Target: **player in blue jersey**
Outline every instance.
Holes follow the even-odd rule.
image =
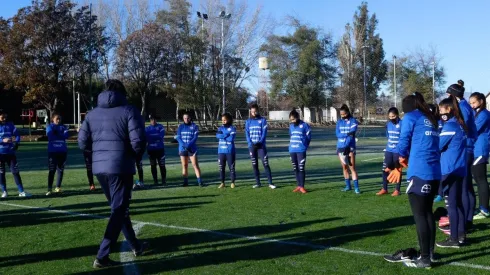
[[[235,181],[236,177],[235,166],[236,153],[234,140],[236,135],[236,129],[233,125],[233,119],[230,113],[226,113],[222,115],[222,121],[223,125],[219,127],[215,137],[218,139],[218,161],[220,176],[221,183],[218,188],[225,188],[225,173],[226,165],[228,165],[230,172],[231,184],[231,188],[235,188]]]
[[[268,127],[266,118],[260,116],[259,112],[259,108],[257,104],[253,104],[250,108],[250,118],[246,120],[245,127],[245,133],[255,177],[256,183],[252,188],[257,188],[261,187],[260,176],[260,172],[258,166],[258,158],[260,157],[261,160],[268,179],[268,184],[271,189],[275,189],[276,187],[272,182],[272,178],[271,171],[268,160],[267,149],[266,150],[267,127]]]
[[[201,173],[198,161],[197,152],[198,154],[197,142],[199,131],[198,126],[192,122],[191,118],[189,113],[184,113],[183,117],[184,123],[180,124],[177,131],[176,139],[179,145],[179,154],[181,159],[182,167],[182,172],[184,180],[183,186],[185,187],[188,186],[188,168],[189,158],[192,163],[197,179],[198,185],[203,188],[205,185],[202,181],[201,177]]]
[[[450,223],[452,226],[446,230],[450,233],[450,237],[444,241],[435,243],[438,247],[451,248],[459,248],[461,243],[465,241],[465,218],[463,214],[463,209],[461,193],[463,186],[463,180],[466,175],[466,133],[468,130],[460,111],[458,102],[455,97],[443,99],[439,104],[440,108],[440,116],[443,123],[443,127],[440,135],[439,148],[441,152],[441,170],[442,178],[441,183],[443,190]]]
[[[308,192],[304,189],[306,174],[305,168],[306,164],[306,152],[308,148],[311,141],[311,130],[309,125],[300,119],[300,115],[296,110],[292,110],[289,115],[290,123],[289,131],[290,137],[289,151],[292,164],[295,175],[297,186],[292,192],[300,192],[304,194]]]
[[[429,107],[420,93],[415,93],[404,98],[402,104],[404,115],[398,146],[400,164],[404,167],[408,167],[407,176],[409,183],[407,190],[408,198],[414,218],[416,226],[420,250],[420,257],[414,259],[410,262],[405,262],[406,266],[421,268],[430,268],[432,264],[432,259],[435,243],[436,228],[432,209],[434,197],[436,195],[441,175],[438,123],[438,118],[431,112]],[[407,257],[414,256],[405,254],[403,251],[397,251],[394,255],[385,256],[385,260],[392,262],[397,262],[406,261]],[[401,168],[393,169],[387,179],[391,183],[396,183],[400,182],[401,176]]]
[[[52,193],[52,188],[55,174],[57,173],[56,187],[54,191],[56,193],[61,193],[61,187],[67,155],[67,149],[66,140],[69,136],[68,127],[62,124],[62,117],[58,113],[54,113],[51,117],[52,122],[48,125],[46,129],[46,133],[48,138],[48,166],[49,170],[48,177],[48,191],[45,196],[50,196]]]
[[[475,122],[477,130],[477,137],[474,148],[474,155],[475,159],[471,167],[472,173],[478,188],[479,202],[479,208],[476,214],[473,218],[476,219],[482,219],[490,217],[489,208],[489,188],[487,178],[487,168],[489,153],[489,146],[488,142],[490,130],[490,113],[486,108],[486,98],[484,94],[476,92],[476,93],[471,94],[469,101],[475,115]]]
[[[91,191],[95,191],[96,189],[94,182],[94,177],[92,169],[92,153],[91,149],[84,149],[83,152],[84,160],[86,168],[87,176],[89,183],[89,190]],[[78,128],[77,131],[78,133],[80,130],[80,128]],[[86,116],[88,113],[87,111]]]
[[[158,123],[154,114],[149,116],[150,121],[150,125],[145,128],[146,137],[147,141],[147,153],[149,158],[152,177],[154,182],[154,185],[158,185],[157,164],[159,168],[162,181],[162,185],[166,186],[166,176],[165,155],[164,140],[165,134],[165,130],[164,126]]]
[[[356,139],[355,137],[358,125],[357,121],[351,114],[348,107],[345,104],[340,107],[340,114],[341,118],[337,122],[336,126],[337,146],[337,153],[339,157],[342,167],[346,186],[342,191],[348,191],[352,190],[351,185],[350,179],[349,170],[350,169],[352,175],[352,179],[354,183],[354,189],[356,194],[361,194],[360,189],[358,183],[358,175],[355,167],[356,145]]]
[[[393,107],[388,110],[388,116],[389,120],[386,125],[386,129],[388,141],[387,145],[385,149],[382,172],[383,182],[383,187],[376,195],[380,196],[381,195],[388,194],[388,182],[387,178],[392,169],[400,168],[399,162],[398,147],[399,138],[401,129],[402,121],[399,117],[399,110],[395,107]],[[392,196],[399,196],[400,194],[401,179],[400,182],[396,184],[395,190],[392,194]]]
[[[468,128],[467,137],[467,171],[464,182],[462,193],[464,213],[467,225],[466,226],[466,230],[471,230],[473,225],[473,217],[476,204],[476,198],[473,186],[471,168],[474,161],[474,146],[477,136],[477,132],[474,114],[472,108],[464,98],[464,82],[460,80],[457,84],[453,84],[449,86],[446,92],[450,97],[455,97],[459,103],[459,108],[461,111],[464,121]]]
[[[21,179],[16,156],[16,152],[18,148],[20,141],[20,136],[15,126],[12,122],[7,121],[8,116],[7,113],[0,109],[0,186],[2,190],[1,198],[7,198],[8,194],[6,186],[6,164],[9,166],[18,189],[19,193],[19,197],[27,197],[31,195],[25,192],[24,191],[23,184]]]

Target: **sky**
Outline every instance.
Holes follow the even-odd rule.
[[[373,0],[368,2],[369,13],[376,13],[379,22],[378,31],[384,43],[385,56],[391,63],[393,55],[402,55],[418,49],[428,49],[434,46],[441,58],[441,65],[445,68],[447,85],[454,83],[459,79],[464,80],[467,93],[478,91],[484,93],[490,92],[490,25],[489,21],[490,1],[482,0],[463,1],[459,0]],[[292,15],[313,26],[319,27],[332,34],[335,39],[339,40],[344,31],[345,24],[351,22],[354,14],[361,1],[351,0],[247,0],[249,7],[263,6],[264,13],[273,17],[277,22],[281,22],[286,15]],[[19,8],[30,4],[32,0],[3,0],[0,16],[8,18],[14,15]],[[201,4],[206,0],[191,0],[193,12],[202,9]]]

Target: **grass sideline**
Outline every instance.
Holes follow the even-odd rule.
[[[216,140],[211,136],[204,136],[199,139],[201,165],[205,182],[212,185],[205,188],[181,188],[180,166],[175,144],[167,144],[168,187],[133,192],[131,211],[134,226],[139,225],[139,237],[150,242],[152,249],[151,253],[135,260],[134,264],[95,272],[91,266],[104,230],[110,210],[100,190],[93,194],[88,192],[88,186],[81,152],[71,143],[63,187],[64,195],[57,197],[45,197],[47,174],[46,143],[26,143],[21,146],[18,156],[26,191],[35,195],[28,199],[15,198],[16,190],[11,175],[7,174],[7,184],[10,197],[0,201],[0,225],[1,231],[0,274],[128,274],[135,270],[142,274],[393,274],[422,274],[426,270],[413,270],[398,264],[387,263],[379,256],[401,248],[417,246],[415,230],[406,195],[395,198],[389,196],[377,197],[373,194],[379,190],[382,153],[385,140],[373,138],[383,134],[374,132],[359,140],[357,164],[360,175],[361,195],[339,192],[343,184],[340,167],[335,152],[335,133],[326,128],[314,128],[311,149],[308,153],[306,188],[311,192],[305,195],[293,193],[294,181],[287,150],[287,130],[272,130],[269,135],[268,146],[271,166],[275,184],[279,186],[277,190],[251,188],[254,181],[243,135],[238,137],[237,176],[237,189],[217,190],[218,176],[216,157]],[[488,227],[488,220],[476,221],[477,231],[470,236],[471,245],[457,250],[437,250],[446,262],[455,262],[461,266],[443,264],[432,269],[432,274],[487,274],[481,267],[490,266]],[[119,244],[113,248],[112,258],[119,261],[125,254],[119,252],[124,245]],[[145,158],[145,181],[150,184],[152,178]],[[437,239],[441,240],[445,237],[438,231]],[[191,172],[190,183],[196,183]],[[74,212],[88,215],[77,216]]]

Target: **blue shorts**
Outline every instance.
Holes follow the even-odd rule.
[[[189,151],[179,151],[179,156],[188,157],[196,156],[198,151],[199,150],[191,151],[187,150]]]
[[[409,179],[409,182],[406,191],[407,194],[413,194],[411,193],[421,196],[435,196],[435,195],[438,191],[440,180],[424,180],[418,177],[414,176],[413,177]]]

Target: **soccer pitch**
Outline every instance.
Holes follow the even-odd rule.
[[[121,234],[119,243],[112,248],[111,259],[126,262],[123,266],[102,270],[91,269],[104,231],[110,210],[99,186],[95,193],[89,193],[82,153],[74,143],[70,145],[61,196],[44,197],[47,187],[47,143],[23,143],[19,149],[18,156],[21,173],[26,191],[34,195],[30,198],[18,198],[11,174],[7,174],[8,198],[0,201],[0,274],[161,274],[165,273],[186,274],[421,274],[429,271],[411,269],[402,265],[385,262],[381,255],[392,253],[401,248],[418,247],[414,223],[406,195],[395,197],[374,195],[381,187],[382,151],[385,145],[384,128],[360,129],[356,162],[362,194],[339,192],[344,185],[340,164],[335,153],[335,130],[331,128],[313,128],[313,138],[306,163],[306,194],[292,193],[295,183],[287,149],[288,130],[270,130],[267,144],[274,183],[279,187],[274,190],[265,187],[253,190],[254,178],[243,132],[237,136],[237,188],[218,189],[217,140],[211,135],[199,137],[199,156],[203,179],[209,186],[205,188],[198,188],[191,165],[189,176],[190,187],[182,188],[181,168],[176,145],[166,142],[168,187],[153,188],[148,161],[145,155],[145,182],[150,188],[133,192],[130,213],[139,238],[149,242],[152,250],[143,256],[134,259]],[[475,223],[476,231],[469,236],[470,245],[457,249],[436,249],[443,259],[430,272],[434,274],[487,274],[490,270],[488,219]],[[443,240],[446,236],[438,231],[437,240]]]

